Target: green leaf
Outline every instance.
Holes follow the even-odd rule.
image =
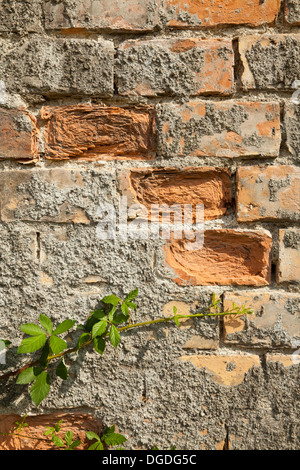
[[[16,384],[20,384],[25,385],[23,384],[28,384],[35,380],[37,377],[43,370],[41,367],[31,367],[26,369],[19,374],[17,379]]]
[[[87,431],[86,433],[86,437],[90,440],[96,439],[96,440],[100,441],[100,437],[95,433],[91,431]]]
[[[120,314],[118,315],[114,315],[112,322],[118,324],[120,324],[126,322],[128,320],[129,316],[124,314]]]
[[[109,312],[108,317],[109,321],[112,322],[113,322],[114,316],[116,312],[116,306],[113,306]]]
[[[65,320],[61,323],[60,323],[54,331],[53,334],[55,335],[59,335],[69,330],[75,325],[76,321],[72,320]]]
[[[106,332],[107,326],[107,320],[105,319],[106,320],[102,320],[95,324],[92,329],[92,337],[94,338],[100,336],[101,336]]]
[[[52,437],[52,442],[58,447],[63,447],[65,445],[63,441],[58,436],[54,435]]]
[[[178,311],[177,307],[175,306],[174,305],[173,310],[174,315],[176,315]]]
[[[116,348],[117,348],[120,342],[120,336],[119,332],[115,326],[113,325],[112,325],[110,330],[110,334],[109,337],[112,345]]]
[[[48,341],[47,341],[44,346],[42,350],[42,352],[39,361],[42,366],[45,367],[47,366],[47,359],[50,353],[50,347]]]
[[[95,351],[101,355],[103,355],[106,345],[106,343],[104,339],[100,337],[95,337],[93,341]]]
[[[98,310],[96,310],[92,312],[92,316],[99,320],[101,320],[106,317],[106,315],[105,311],[102,309]]]
[[[62,379],[65,380],[67,380],[68,376],[68,370],[65,364],[64,359],[61,360],[56,369],[56,375]]]
[[[56,336],[51,336],[49,342],[50,340],[50,347],[54,354],[58,354],[66,349],[68,346],[66,342],[60,338]]]
[[[7,340],[1,339],[0,342],[0,352],[5,349],[8,348],[11,343],[11,342]]]
[[[50,318],[49,318],[45,315],[41,314],[39,317],[40,324],[41,324],[43,328],[47,331],[47,333],[51,335],[53,331],[53,324]]]
[[[104,449],[103,445],[101,441],[97,441],[91,445],[88,449],[89,450],[104,450]]]
[[[121,308],[122,313],[128,317],[129,313],[129,309],[127,305],[125,304],[127,303],[122,303]]]
[[[136,310],[137,306],[136,304],[132,302],[126,301],[127,306],[133,310]]]
[[[177,316],[175,316],[174,319],[176,326],[179,327],[180,325],[180,324],[179,320]]]
[[[42,347],[45,343],[47,339],[46,335],[45,333],[41,335],[23,339],[20,346],[17,351],[19,354],[26,353],[31,353],[36,351]]]
[[[114,295],[111,295],[104,297],[102,300],[103,303],[110,304],[114,306],[116,306],[120,303],[118,302],[122,302],[122,299],[119,298]]]
[[[72,450],[77,447],[81,444],[81,441],[79,440],[75,440],[74,442],[70,444],[69,449]]]
[[[39,375],[32,386],[30,390],[30,395],[32,399],[36,406],[40,406],[38,405],[45,399],[48,394],[50,390],[50,383],[49,376],[48,372],[44,371]]]
[[[137,297],[139,292],[138,289],[134,289],[134,290],[130,292],[127,296],[125,300],[125,302],[133,300]]]
[[[28,323],[20,326],[21,331],[22,331],[26,334],[33,336],[38,336],[44,334],[45,334],[45,332],[42,328],[37,325],[32,323]]]
[[[79,350],[83,344],[87,343],[91,338],[91,337],[90,333],[84,333],[79,337],[76,347],[76,349]]]
[[[112,433],[102,437],[102,438],[107,445],[112,446],[118,445],[123,443],[127,441],[127,439],[123,435],[116,433]]]
[[[73,435],[73,432],[71,431],[67,431],[65,434],[65,441],[68,447],[69,446],[72,444]]]
[[[85,331],[87,332],[91,332],[92,330],[92,326],[93,328],[94,324],[98,323],[99,320],[95,317],[92,314],[87,320],[85,324]]]

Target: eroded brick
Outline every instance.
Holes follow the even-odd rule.
[[[15,109],[6,109],[0,108],[0,159],[25,160],[34,160],[38,158],[38,131],[35,117],[26,111]]]
[[[45,26],[47,30],[58,30],[62,29],[73,30],[78,30],[82,29],[89,30],[96,30],[103,29],[113,31],[151,31],[158,23],[158,3],[154,0],[82,0],[79,2],[72,0],[56,1],[55,4],[49,0],[44,5],[45,17]]]
[[[278,267],[277,274],[278,282],[289,282],[300,283],[300,230],[296,228],[291,228],[289,229],[283,229],[279,230],[279,254]]]
[[[138,203],[144,205],[147,209],[149,217],[151,216],[151,206],[157,204],[161,206],[165,204],[170,207],[176,204],[181,206],[182,212],[184,209],[184,204],[192,204],[195,210],[197,204],[204,206],[204,215],[207,220],[214,219],[226,214],[231,204],[232,199],[231,188],[230,174],[226,169],[205,167],[203,168],[187,168],[182,170],[174,168],[152,169],[137,169],[123,170],[119,176],[121,193],[127,196],[128,204],[134,204]]]
[[[197,101],[191,101],[184,104],[165,104],[157,106],[158,151],[161,155],[172,156],[209,156],[224,157],[257,156],[275,156],[279,154],[281,138],[280,125],[280,109],[278,103],[232,101],[223,102]]]
[[[188,356],[183,356],[179,359],[185,362],[191,362],[197,369],[205,369],[211,377],[211,380],[216,383],[226,387],[236,386],[243,383],[246,374],[254,367],[260,367],[260,363],[259,356],[253,355],[233,355],[229,356],[217,355],[192,355]]]
[[[299,25],[300,23],[300,4],[299,0],[286,0],[285,5],[285,18],[288,23],[294,25]]]
[[[294,104],[289,101],[286,106],[285,118],[286,130],[286,142],[289,150],[295,158],[300,158],[300,137],[299,133],[300,123],[300,108],[299,104]]]
[[[0,5],[0,32],[41,32],[42,28],[42,4],[41,0],[1,0]]]
[[[171,27],[181,28],[188,27],[196,28],[216,26],[229,24],[234,25],[246,24],[252,26],[257,26],[266,23],[273,23],[276,19],[280,9],[280,0],[268,0],[264,1],[258,0],[242,2],[238,0],[202,0],[200,3],[193,0],[166,0],[168,17],[168,25]]]
[[[194,38],[184,39],[168,38],[166,39],[138,40],[130,40],[123,43],[119,48],[116,66],[116,72],[118,91],[120,95],[135,96],[184,95],[215,94],[228,95],[234,90],[234,80],[233,71],[234,59],[232,41],[228,39],[204,39]]]
[[[45,140],[45,152],[46,158],[53,159],[79,158],[88,160],[103,159],[153,159],[155,154],[155,137],[154,112],[152,107],[129,108],[109,107],[85,105],[48,108],[42,108],[41,116],[46,121]]]
[[[197,249],[197,244],[188,247],[186,240],[178,240],[165,244],[165,258],[167,265],[171,268],[173,280],[180,285],[246,285],[259,286],[268,285],[270,281],[270,252],[273,238],[265,231],[252,231],[248,232],[226,229],[204,231],[204,243],[202,249]]]
[[[224,311],[231,309],[233,301],[238,306],[244,305],[253,310],[253,315],[236,316],[228,316],[224,317],[224,338],[225,344],[230,344],[245,347],[249,346],[256,347],[273,347],[290,348],[298,342],[300,343],[300,303],[298,294],[277,292],[260,292],[245,291],[241,292],[226,292],[224,296]]]
[[[295,80],[299,79],[300,73],[299,53],[300,53],[300,34],[279,34],[277,35],[260,35],[242,36],[239,41],[239,49],[244,69],[242,76],[242,84],[245,89],[257,89],[276,90],[280,89],[291,90]]]
[[[237,170],[237,219],[241,222],[249,222],[257,220],[281,220],[296,221],[300,220],[300,169],[297,167],[282,165],[284,166],[268,166],[267,168],[253,167],[242,167]]]

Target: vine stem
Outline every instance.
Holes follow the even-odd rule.
[[[211,305],[198,313],[189,315],[183,315],[177,314],[173,316],[169,317],[161,318],[144,322],[136,323],[131,323],[128,325],[117,329],[120,332],[122,332],[137,328],[148,326],[161,323],[173,322],[177,319],[185,319],[209,317],[222,317],[232,315],[240,315],[240,312],[225,312],[203,313],[215,307],[215,305]],[[82,349],[83,349],[92,343],[93,339],[92,338],[84,343],[78,348],[76,347],[70,348],[56,355],[48,356],[47,361],[48,363],[53,360],[58,359],[70,354],[77,352]],[[0,376],[0,381],[5,379],[19,374],[30,367],[34,367],[40,363],[39,360],[31,362],[17,370],[10,372]],[[109,332],[102,336],[109,336]]]

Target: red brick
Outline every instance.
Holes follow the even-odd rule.
[[[120,179],[120,188],[123,194],[127,196],[129,204],[139,203],[147,207],[150,217],[150,209],[152,204],[165,204],[169,206],[176,204],[183,206],[185,204],[192,204],[194,208],[198,204],[204,204],[204,217],[208,220],[214,219],[226,214],[232,200],[230,174],[226,169],[205,167],[203,168],[186,168],[182,170],[174,168],[152,169],[133,169],[121,171]]]
[[[267,233],[263,231],[241,231],[226,229],[206,230],[204,233],[204,245],[202,249],[196,250],[187,250],[185,240],[176,240],[165,245],[165,259],[167,264],[174,273],[173,280],[180,285],[244,285],[259,286],[268,285],[270,281],[270,254],[272,242],[271,236]]]
[[[15,109],[6,109],[0,108],[0,159],[25,160],[35,160],[38,156],[38,131],[35,117],[31,115],[26,111]]]
[[[210,39],[190,38],[186,39],[174,38],[165,39],[139,40],[132,40],[126,41],[119,47],[116,71],[118,91],[120,95],[133,96],[185,95],[214,94],[228,95],[234,91],[234,75],[233,71],[234,59],[232,40],[228,39]]]
[[[242,167],[237,170],[237,219],[241,222],[251,222],[257,220],[288,220],[295,221],[300,220],[300,169],[297,167],[282,165],[284,166],[268,166],[267,168],[255,167]]]
[[[269,156],[276,157],[279,153],[281,140],[280,123],[280,109],[278,104],[273,102],[266,102],[222,101],[218,102],[197,100],[188,102],[184,104],[169,103],[157,106],[158,150],[159,154],[169,156],[210,156],[234,158],[244,156]]]
[[[45,14],[45,26],[47,30],[57,30],[62,29],[71,30],[95,30],[104,29],[114,31],[151,31],[158,23],[158,8],[155,0],[82,0],[79,2],[75,2],[68,0],[61,1],[57,0],[55,4],[51,1],[47,1],[44,6]]]
[[[154,127],[154,113],[153,108],[149,107],[132,108],[128,107],[123,108],[86,105],[77,105],[79,106],[46,107],[42,109],[41,116],[46,121],[45,128],[45,158],[59,160],[73,158],[89,160],[106,159],[153,159],[155,150]]]
[[[257,26],[266,23],[273,23],[276,19],[280,9],[281,0],[266,0],[262,2],[261,0],[247,0],[242,2],[239,0],[204,0],[200,1],[190,0],[165,0],[169,9],[169,15],[171,18],[168,22],[168,26],[181,28],[188,27],[196,28],[207,27],[230,24],[235,25],[246,24],[252,26]]]

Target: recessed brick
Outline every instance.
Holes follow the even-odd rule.
[[[157,106],[158,151],[160,155],[171,156],[211,156],[220,157],[263,156],[275,156],[279,154],[281,138],[280,127],[280,109],[278,103],[252,102],[243,102],[230,100],[225,102],[199,101],[191,101],[184,104],[169,103]]]
[[[276,19],[280,9],[280,0],[254,0],[245,2],[241,2],[234,0],[202,0],[200,3],[193,0],[166,0],[168,17],[168,27],[185,28],[185,27],[194,28],[209,27],[223,25],[239,25],[246,24],[252,26],[257,26],[266,23],[273,23]]]
[[[119,47],[116,68],[116,72],[118,91],[120,95],[133,96],[186,95],[215,94],[227,95],[233,92],[234,86],[234,78],[233,73],[234,57],[232,45],[232,41],[228,39],[209,39],[191,38],[187,39],[171,38],[164,39],[140,40],[127,40]]]
[[[42,32],[42,2],[39,0],[2,0],[0,3],[0,32],[25,32],[23,31],[32,32]]]
[[[0,172],[1,221],[5,222],[22,221],[34,221],[64,223],[89,224],[96,212],[96,205],[104,194],[101,188],[101,171],[93,171],[56,168],[56,169],[13,170]]]
[[[35,35],[28,38],[23,38],[16,42],[9,40],[0,40],[0,76],[4,79],[7,91],[13,93],[29,93],[49,96],[72,94],[105,97],[113,96],[113,89],[114,45],[112,41],[101,39],[96,40],[90,39],[78,39],[70,38],[66,39],[47,37],[46,41],[44,37]]]
[[[300,23],[300,4],[299,0],[286,0],[285,3],[285,18],[288,23],[292,25],[299,25]]]
[[[270,254],[272,242],[272,238],[267,232],[261,231],[251,231],[247,232],[227,229],[204,230],[204,243],[202,249],[191,249],[187,249],[186,240],[176,240],[165,245],[165,261],[174,274],[172,275],[173,281],[180,285],[244,285],[259,286],[268,285],[270,281]]]
[[[254,311],[253,315],[236,316],[228,316],[224,317],[224,338],[225,344],[236,345],[244,347],[272,347],[291,348],[298,341],[300,346],[300,303],[298,294],[279,292],[262,292],[245,291],[241,292],[226,292],[224,296],[224,312],[232,307],[232,302],[240,306],[244,305]]]
[[[6,109],[0,108],[0,159],[25,160],[35,160],[38,156],[38,131],[35,117],[25,111],[16,109]]]
[[[291,228],[289,229],[283,229],[279,230],[279,258],[278,265],[277,278],[279,283],[286,282],[300,283],[300,230],[296,228]]]
[[[44,4],[45,18],[45,28],[48,30],[58,30],[62,29],[73,30],[83,29],[92,31],[102,29],[113,31],[151,31],[158,23],[158,5],[156,1],[152,0],[86,0],[79,2],[75,2],[71,0],[55,1],[55,3],[48,1]]]
[[[155,154],[155,121],[153,107],[129,108],[111,107],[84,105],[48,108],[42,108],[41,115],[46,122],[45,137],[45,154],[48,159],[60,159],[77,158],[89,160],[102,159],[136,159],[141,160],[153,159]]]
[[[288,90],[292,90],[294,81],[300,78],[300,64],[299,60],[300,46],[300,34],[279,34],[277,35],[260,35],[242,36],[239,40],[239,50],[244,70],[242,76],[242,84],[245,89],[277,90],[281,89]]]
[[[285,113],[286,137],[286,142],[289,150],[294,157],[299,158],[300,156],[300,136],[299,132],[300,124],[300,108],[299,104],[295,104],[288,102],[286,106]]]
[[[122,194],[127,196],[129,205],[137,203],[144,205],[147,209],[150,218],[151,213],[151,206],[157,204],[161,206],[164,204],[170,207],[175,204],[180,205],[183,211],[185,204],[192,204],[194,209],[197,204],[204,204],[204,215],[207,220],[215,219],[227,213],[232,200],[230,174],[226,169],[205,167],[203,168],[186,168],[182,170],[174,168],[152,169],[137,169],[123,170],[120,175],[120,187]]]
[[[211,377],[212,381],[223,386],[236,386],[243,383],[246,374],[254,367],[260,367],[260,363],[259,356],[253,355],[216,355],[192,355],[179,357],[182,362],[191,362],[197,369],[205,369]]]
[[[90,444],[86,437],[86,432],[91,431],[101,436],[103,429],[102,422],[92,417],[92,415],[77,412],[73,413],[57,413],[32,416],[27,416],[24,421],[29,425],[23,428],[20,434],[24,437],[1,435],[1,433],[13,433],[17,426],[15,423],[22,421],[23,417],[15,414],[10,414],[0,415],[0,450],[57,450],[57,448],[52,442],[50,437],[45,436],[48,427],[55,427],[58,422],[62,420],[61,427],[61,431],[57,434],[59,438],[64,438],[67,431],[73,431],[73,441],[80,439],[81,445],[76,449],[81,450],[87,450]]]
[[[296,221],[300,220],[300,169],[297,167],[282,165],[284,166],[268,166],[267,168],[253,167],[242,167],[237,170],[237,219],[241,222],[251,222],[257,220],[281,220]]]

